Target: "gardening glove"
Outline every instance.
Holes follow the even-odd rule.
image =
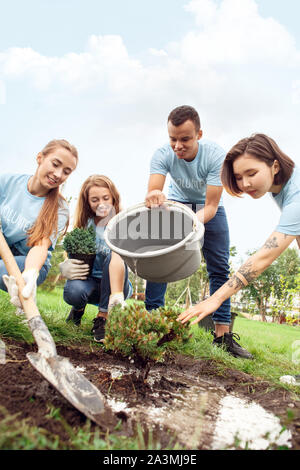
[[[37,279],[39,275],[39,273],[38,269],[32,268],[23,271],[22,276],[25,282],[25,286],[22,291],[22,296],[26,299],[30,298],[31,296],[35,302],[36,300]]]
[[[6,285],[7,291],[10,297],[10,302],[18,308],[16,309],[21,309],[21,303],[18,294],[18,287],[14,276],[3,275],[2,278],[5,285]]]
[[[36,302],[36,287],[37,287],[36,283],[39,273],[40,272],[36,269],[33,268],[23,271],[22,276],[25,282],[25,286],[22,291],[22,296],[26,299],[32,297]],[[12,276],[3,275],[3,280],[7,288],[8,292],[10,296],[10,302],[17,307],[17,314],[23,313],[22,308],[21,302],[19,296],[19,290],[15,278]]]
[[[69,280],[76,280],[74,279],[86,280],[88,276],[89,272],[89,266],[88,264],[84,264],[84,261],[75,259],[66,259],[65,261],[59,264],[59,268],[63,276]]]
[[[119,292],[117,293],[111,294],[109,298],[108,311],[109,314],[112,309],[112,308],[116,306],[117,305],[121,305],[122,310],[125,306],[126,308],[126,303],[124,299],[124,295],[123,292]]]

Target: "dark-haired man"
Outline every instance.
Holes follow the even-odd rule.
[[[205,227],[204,241],[202,249],[206,264],[209,277],[211,295],[229,279],[229,233],[226,215],[222,201],[222,186],[220,178],[221,167],[225,158],[225,151],[216,143],[202,139],[202,133],[199,116],[196,110],[190,106],[181,106],[174,109],[168,117],[168,124],[169,143],[158,149],[152,157],[146,202],[147,207],[153,208],[162,205],[166,199],[163,190],[167,174],[171,176],[168,199],[186,204],[191,207]],[[228,300],[221,305],[213,315],[215,330],[213,343],[218,346],[224,346],[229,353],[239,357],[252,358],[252,356],[233,339],[233,334],[228,331],[231,322],[230,301]],[[167,284],[147,282],[145,306],[149,311],[164,305],[164,300]]]

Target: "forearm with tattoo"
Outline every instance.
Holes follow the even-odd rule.
[[[258,277],[259,273],[258,271],[253,270],[252,265],[252,261],[250,260],[248,260],[245,264],[241,266],[241,268],[237,271],[244,277],[248,283],[252,283],[251,282]]]
[[[252,266],[252,262],[253,261],[249,260],[243,265],[242,265],[240,269],[228,280],[226,284],[229,288],[233,288],[235,292],[237,292],[242,288],[244,287],[258,277],[259,273],[258,271],[253,270]]]
[[[273,237],[268,239],[265,243],[263,247],[263,248],[268,249],[278,248],[279,245],[278,244],[277,237],[275,236]]]
[[[236,292],[242,288],[244,286],[241,280],[234,274],[226,283],[228,287],[233,288]]]

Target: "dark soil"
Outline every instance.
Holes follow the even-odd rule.
[[[150,382],[141,382],[138,378],[138,372],[128,360],[106,352],[100,347],[94,347],[92,351],[88,346],[65,347],[57,346],[58,354],[69,358],[73,365],[82,368],[84,374],[101,392],[107,400],[105,413],[102,417],[100,428],[103,432],[109,431],[132,437],[136,431],[136,425],[138,421],[145,431],[145,441],[150,420],[146,410],[166,406],[174,397],[183,396],[190,387],[201,384],[202,390],[210,389],[213,396],[203,413],[206,433],[199,438],[194,448],[209,449],[213,434],[213,425],[217,412],[217,404],[219,399],[229,393],[234,393],[241,397],[253,400],[267,410],[279,417],[283,426],[287,426],[292,433],[292,449],[300,449],[300,400],[284,388],[277,387],[263,380],[232,369],[222,370],[215,360],[195,360],[182,355],[166,359],[164,363],[154,365],[151,369],[155,378]],[[60,437],[61,441],[67,443],[71,438],[62,422],[48,417],[51,407],[60,408],[60,416],[73,430],[85,424],[87,418],[64,399],[31,365],[25,356],[28,351],[36,351],[36,346],[5,339],[6,349],[6,364],[0,364],[0,420],[3,406],[11,416],[17,413],[16,420],[27,418],[29,424],[36,426]],[[162,449],[177,442],[184,447],[186,443],[183,436],[165,423],[159,426],[152,424],[153,434],[152,439],[160,443]],[[138,415],[130,414],[125,410],[115,411],[109,404],[112,399],[116,401],[125,401],[133,410],[139,406]],[[117,366],[126,371],[117,378],[111,372]],[[92,424],[92,431],[97,428],[97,424]],[[122,422],[120,426],[115,430],[116,424]]]

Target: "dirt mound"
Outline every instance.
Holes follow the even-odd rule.
[[[146,383],[139,381],[138,372],[128,360],[106,352],[100,347],[96,349],[81,345],[74,347],[57,346],[58,354],[67,357],[102,393],[106,399],[106,411],[103,417],[103,430],[113,431],[120,419],[123,425],[118,427],[118,433],[129,436],[135,434],[135,425],[137,421],[145,430],[151,428],[156,439],[163,448],[169,445],[171,438],[181,445],[196,449],[210,449],[214,435],[220,401],[230,393],[253,400],[265,409],[279,417],[282,426],[287,425],[292,434],[291,448],[300,450],[300,402],[284,389],[275,386],[263,380],[232,369],[222,370],[217,362],[212,360],[196,360],[183,356],[174,356],[153,367]],[[28,418],[30,424],[44,429],[53,434],[57,435],[65,442],[70,438],[60,420],[51,419],[51,409],[59,408],[61,416],[73,430],[86,423],[86,417],[71,405],[31,366],[26,357],[27,352],[36,350],[36,346],[5,339],[6,347],[6,364],[0,366],[0,407],[5,407],[9,414],[14,415],[18,413],[16,420]],[[287,408],[293,411],[293,420],[287,422]]]

